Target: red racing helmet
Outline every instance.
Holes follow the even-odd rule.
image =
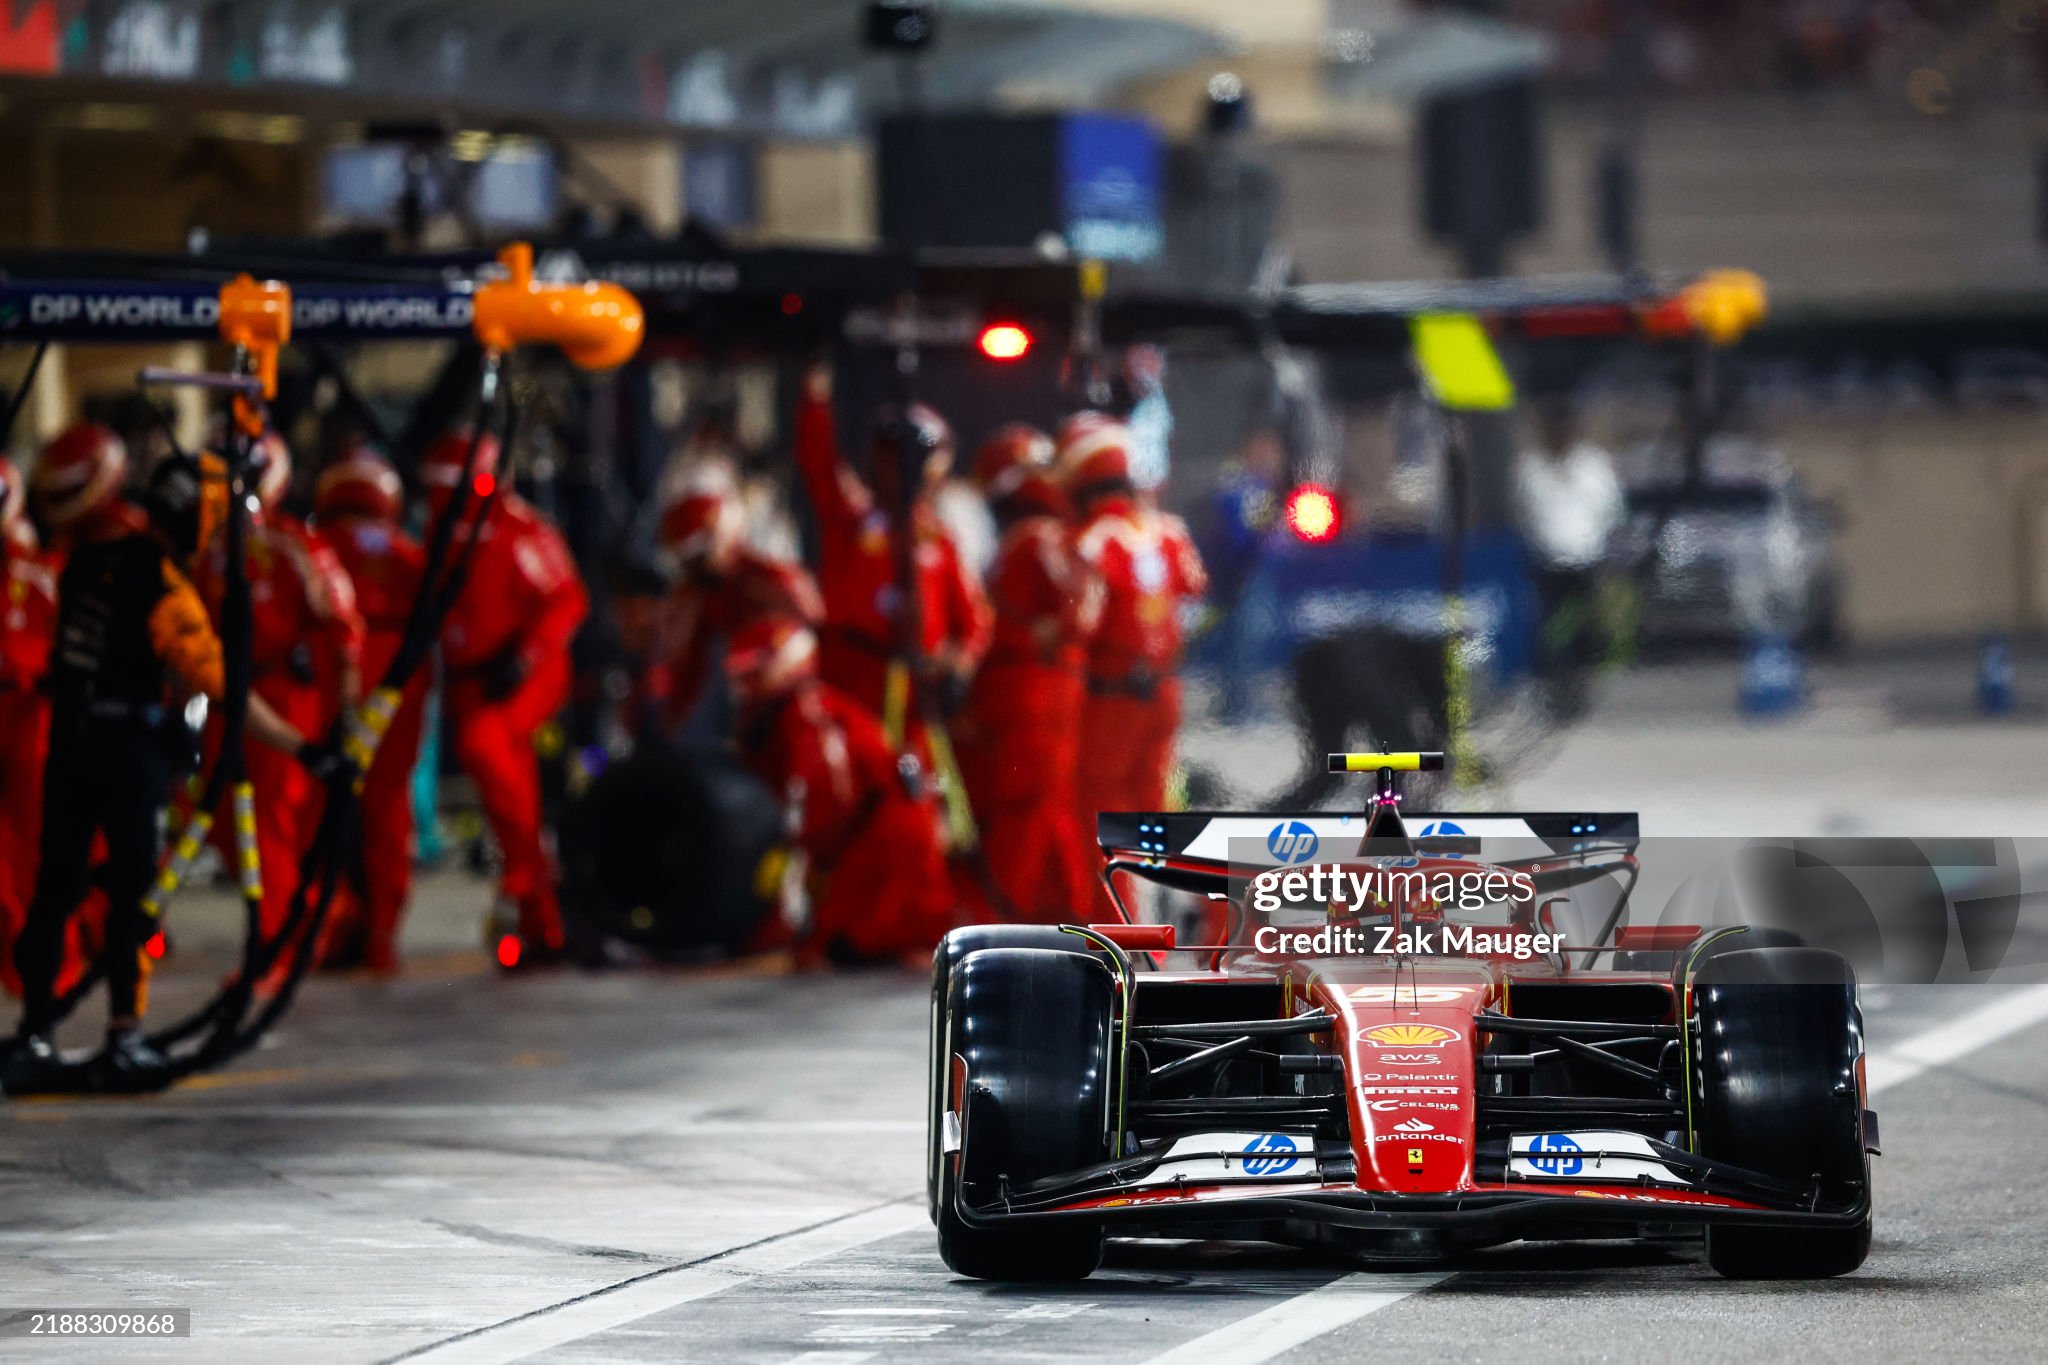
[[[730,637],[725,654],[725,672],[735,700],[743,708],[755,707],[786,696],[817,676],[817,637],[810,628],[796,618],[784,616],[758,620],[740,628]]]
[[[70,526],[119,497],[128,475],[128,456],[125,444],[112,429],[95,422],[81,422],[66,429],[44,447],[30,481],[30,489],[40,515],[52,529]]]
[[[1057,478],[1052,438],[1026,423],[1013,423],[1000,427],[978,449],[973,468],[975,478],[992,507],[1017,507],[1040,510],[1051,515],[1066,515],[1069,504]]]
[[[314,515],[322,520],[355,517],[382,523],[396,523],[403,508],[403,484],[395,470],[384,457],[365,444],[350,449],[341,459],[322,472],[315,489]]]
[[[1069,416],[1059,427],[1056,440],[1058,470],[1064,486],[1071,495],[1096,488],[1130,483],[1130,434],[1124,423],[1102,412],[1089,410]]]
[[[728,484],[707,480],[682,488],[663,509],[658,528],[658,540],[662,553],[680,567],[721,553],[744,538],[744,515],[735,490]]]
[[[1042,431],[1026,423],[1014,422],[998,428],[985,439],[975,453],[972,476],[992,503],[1002,502],[1027,476],[1052,466],[1054,450],[1051,438]]]
[[[427,450],[420,463],[420,478],[430,498],[445,499],[463,477],[474,435],[469,429],[457,429],[446,434]],[[493,434],[486,433],[476,443],[475,458],[470,470],[479,496],[488,491],[497,476],[500,453],[499,442]]]

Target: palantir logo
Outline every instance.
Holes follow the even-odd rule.
[[[1280,1174],[1292,1169],[1299,1159],[1294,1155],[1299,1149],[1294,1139],[1284,1134],[1262,1134],[1243,1149],[1243,1169],[1250,1175]]]
[[[1314,858],[1319,848],[1319,838],[1309,825],[1301,821],[1292,821],[1274,826],[1266,838],[1269,851],[1282,865],[1304,864]]]
[[[1535,1136],[1530,1142],[1531,1163],[1538,1172],[1550,1175],[1575,1176],[1581,1173],[1585,1164],[1579,1144],[1567,1135],[1554,1133]]]

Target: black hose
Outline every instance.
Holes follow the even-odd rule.
[[[313,958],[337,888],[342,858],[360,815],[360,798],[352,786],[333,785],[312,841],[300,857],[300,874],[286,918],[274,938],[263,935],[259,902],[244,895],[246,924],[242,967],[210,1000],[149,1038],[170,1060],[161,1085],[223,1063],[252,1047],[288,1009]],[[431,531],[421,587],[380,687],[400,694],[430,654],[442,624],[464,587],[485,520],[504,484],[501,476],[484,495],[451,565],[441,572],[474,492],[474,467],[496,411],[504,413],[508,441],[512,425],[509,399],[502,401],[499,360],[489,357],[479,387],[479,409],[454,497]],[[233,428],[221,632],[226,663],[221,747],[193,815],[216,810],[246,774],[242,754],[250,683],[252,618],[246,556],[246,499],[241,484],[253,445]],[[302,943],[282,981],[253,1020],[247,1018],[257,984],[293,942]],[[63,1064],[52,1092],[86,1093],[96,1088],[93,1061]],[[59,1001],[59,1019],[74,1007],[105,970],[101,961]],[[328,740],[338,743],[349,718],[342,716]],[[196,1047],[181,1046],[204,1032]]]
[[[10,398],[4,416],[0,416],[0,450],[4,450],[11,438],[14,424],[32,392],[35,381],[50,344],[45,338],[36,345],[22,380]]]
[[[266,939],[252,926],[241,971],[206,1005],[151,1039],[161,1047],[175,1045],[210,1025],[213,1031],[196,1049],[174,1058],[167,1082],[226,1061],[253,1046],[286,1011],[314,957],[337,888],[345,850],[359,815],[360,798],[352,786],[333,786],[312,842],[301,856],[300,873],[287,916],[274,938]],[[493,406],[509,413],[509,403],[499,403],[498,362],[487,361],[477,416],[453,500],[430,532],[426,569],[397,650],[378,687],[402,693],[412,676],[429,655],[445,618],[462,589],[484,522],[504,483],[499,479],[483,497],[454,564],[444,577],[439,571],[470,501],[476,459],[491,429]],[[242,1024],[257,984],[294,941],[302,947],[289,958],[289,970],[254,1021]],[[339,717],[329,742],[338,742],[349,718]]]

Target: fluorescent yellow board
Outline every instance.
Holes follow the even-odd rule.
[[[1430,396],[1441,408],[1458,411],[1501,411],[1514,406],[1515,389],[1486,331],[1474,315],[1453,313],[1424,313],[1410,319],[1413,354]]]

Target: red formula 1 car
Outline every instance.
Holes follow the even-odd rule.
[[[1166,925],[978,926],[949,934],[934,959],[929,1185],[941,1256],[957,1274],[1001,1280],[1081,1278],[1099,1265],[1106,1235],[1255,1238],[1414,1259],[1518,1239],[1609,1238],[1703,1230],[1711,1266],[1730,1277],[1824,1277],[1856,1269],[1869,1251],[1876,1119],[1864,1106],[1861,1013],[1849,964],[1777,930],[1627,927],[1638,832],[1633,815],[1401,816],[1394,772],[1442,767],[1440,754],[1333,755],[1333,768],[1378,774],[1364,815],[1102,814],[1098,831],[1108,868],[1209,898],[1230,920],[1218,943],[1177,947]]]

